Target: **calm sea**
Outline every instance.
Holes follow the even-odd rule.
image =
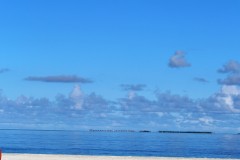
[[[66,131],[44,131],[22,130],[0,130],[0,146],[4,153],[13,153],[56,154],[92,155],[102,155],[125,156],[152,156],[175,157],[197,157],[220,158],[240,158],[240,135],[220,134],[172,134],[150,133],[116,133],[94,132]]]

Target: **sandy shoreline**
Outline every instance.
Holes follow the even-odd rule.
[[[224,159],[219,159],[201,158],[174,158],[156,157],[124,157],[106,156],[87,156],[69,155],[54,155],[36,154],[3,154],[2,160],[189,160],[193,159],[198,160],[222,160]],[[232,158],[231,160],[233,160]]]

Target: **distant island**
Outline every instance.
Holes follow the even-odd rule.
[[[153,131],[145,130],[136,131],[134,130],[109,130],[93,129],[88,130],[91,132],[133,132],[146,133],[150,133]],[[158,133],[167,133],[182,134],[213,134],[213,132],[209,132],[197,131],[158,131]]]
[[[93,132],[137,132],[134,130],[99,130],[91,129],[88,131]],[[142,130],[138,132],[142,133],[149,133],[152,131],[144,130]]]
[[[143,130],[138,132],[142,133],[150,133],[152,131],[145,130]]]
[[[213,132],[209,132],[195,131],[159,131],[159,133],[177,133],[190,134],[213,134]]]
[[[93,132],[136,132],[133,130],[95,130],[91,129],[88,131]]]

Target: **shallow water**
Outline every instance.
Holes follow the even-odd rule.
[[[220,134],[172,134],[150,133],[140,133],[136,132],[132,133],[99,132],[64,131],[48,131],[26,130],[0,130],[0,146],[5,153],[12,153],[61,154],[88,155],[102,155],[125,156],[142,156],[177,157],[218,158],[240,158],[240,135]]]

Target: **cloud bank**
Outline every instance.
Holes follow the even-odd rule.
[[[83,92],[79,85],[76,85],[68,95],[58,94],[54,100],[51,100],[45,97],[41,98],[37,98],[21,96],[14,100],[12,100],[0,94],[0,115],[2,119],[0,125],[3,129],[5,124],[12,124],[13,129],[17,127],[22,128],[42,127],[44,129],[102,129],[151,129],[160,130],[164,129],[169,130],[203,130],[218,131],[234,131],[240,120],[240,88],[236,86],[232,86],[224,85],[220,91],[205,99],[194,99],[169,92],[153,92],[153,98],[148,98],[144,96],[136,94],[134,97],[122,97],[114,101],[111,101],[93,92],[88,94]]]

